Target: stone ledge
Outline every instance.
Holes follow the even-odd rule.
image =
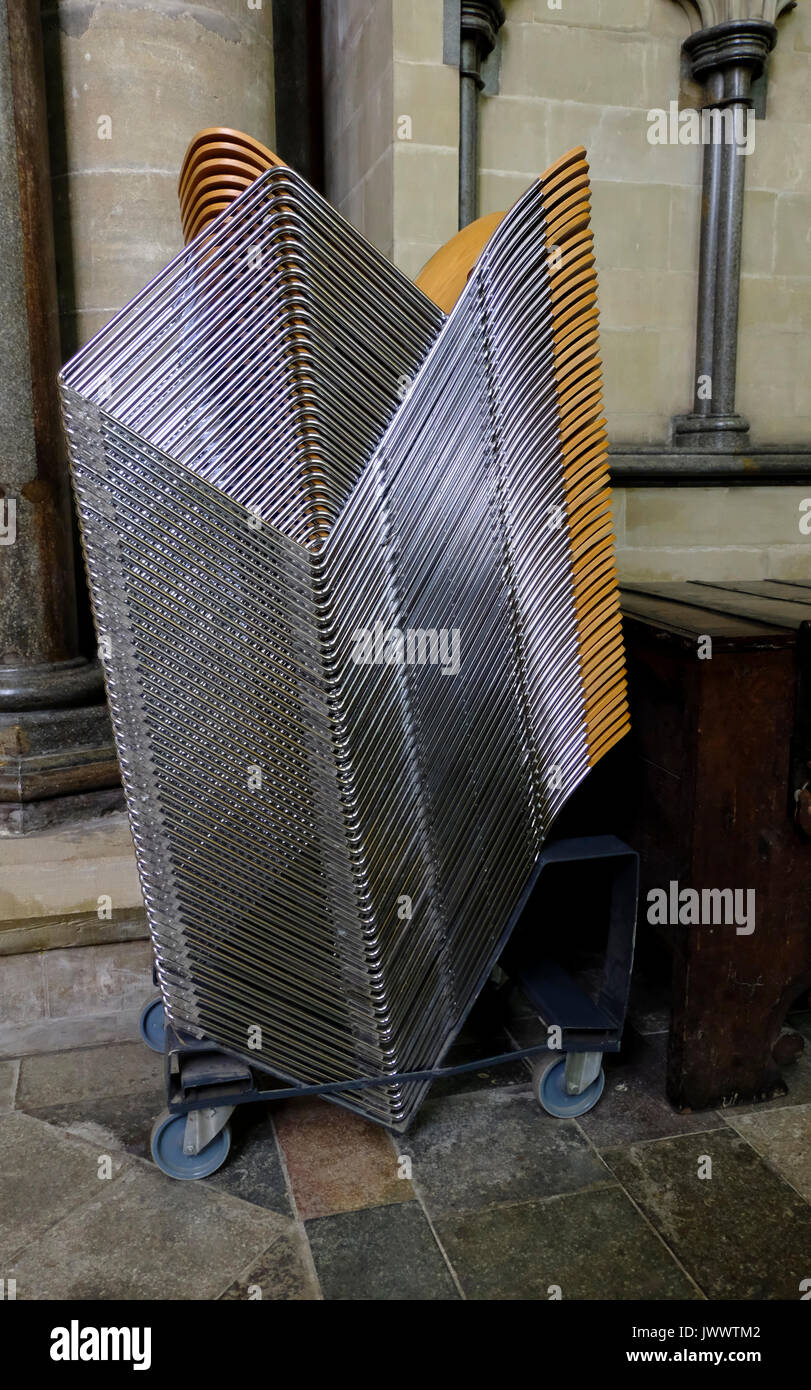
[[[144,940],[148,933],[127,815],[116,812],[101,818],[56,827],[24,837],[0,839],[0,956]]]
[[[0,1025],[0,1059],[16,1059],[28,1056],[63,1052],[71,1049],[139,1041],[139,1007],[114,1013],[91,1015],[80,1017],[36,1020],[28,1024]],[[144,976],[143,999],[145,1003],[150,995],[150,978]]]
[[[65,948],[118,943],[146,939],[149,934],[144,909],[114,912],[109,920],[99,918],[97,912],[59,917],[31,918],[21,922],[0,922],[0,957],[25,953],[55,950]]]
[[[611,447],[609,461],[612,484],[616,486],[747,485],[762,485],[811,483],[811,449],[789,447],[753,448],[741,453],[693,452],[664,445],[639,445],[617,444]]]

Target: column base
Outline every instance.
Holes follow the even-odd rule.
[[[83,818],[123,806],[123,795],[109,712],[105,699],[100,668],[81,658],[52,666],[0,667],[0,836],[23,834],[71,819]]]
[[[692,452],[742,452],[749,447],[749,422],[739,414],[701,416],[693,413],[672,417],[672,446],[677,449],[683,448]]]

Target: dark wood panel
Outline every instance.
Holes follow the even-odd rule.
[[[631,793],[627,837],[643,859],[639,939],[659,930],[647,922],[647,891],[677,882],[680,888],[754,890],[755,932],[739,936],[734,924],[670,925],[660,931],[673,953],[673,1018],[669,1046],[668,1094],[679,1108],[696,1109],[782,1093],[786,1089],[771,1052],[791,1001],[811,982],[811,841],[796,830],[787,802],[796,712],[797,631],[786,627],[752,637],[751,620],[696,609],[694,604],[661,597],[673,586],[656,586],[656,595],[632,594],[632,603],[668,606],[625,619],[632,723],[627,774]],[[736,636],[724,627],[726,651],[715,640],[712,660],[697,659],[695,628],[712,633],[714,618],[744,623],[744,633]],[[690,609],[691,641],[685,642],[683,612]],[[758,602],[759,597],[740,593],[739,600]]]
[[[642,591],[652,595],[706,609],[715,613],[737,616],[750,621],[781,627],[796,628],[803,619],[804,615],[793,602],[775,598],[757,597],[753,595],[737,593],[721,584],[693,581],[645,585]],[[639,592],[639,586],[623,585],[625,589],[635,588]],[[806,615],[811,618],[811,611]]]

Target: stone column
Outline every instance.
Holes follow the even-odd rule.
[[[0,0],[0,243],[3,249],[0,277],[4,328],[0,338],[0,671],[0,833],[18,833],[57,815],[68,794],[81,794],[117,785],[118,775],[99,668],[80,653],[78,638],[71,502],[56,388],[60,360],[41,37],[37,0]],[[44,798],[48,811],[37,814]]]
[[[274,149],[274,74],[271,0],[201,0],[191,5],[172,0],[42,0],[55,221],[57,265],[64,356],[69,357],[123,306],[183,247],[176,188],[179,170],[188,142],[200,129],[220,125],[242,129]]]
[[[274,147],[272,21],[271,0],[204,0],[188,7],[173,0],[42,0],[0,0],[0,220],[3,333],[0,339],[0,766],[0,833],[16,833],[115,804],[120,800],[119,778],[81,565],[74,539],[70,489],[56,393],[57,369],[183,246],[175,186],[186,143],[201,127],[222,124],[244,129]]]
[[[749,424],[735,409],[739,298],[746,154],[743,147],[750,123],[755,121],[753,83],[763,75],[769,54],[777,40],[776,17],[794,6],[794,0],[750,0],[742,5],[734,0],[684,0],[695,27],[682,46],[693,77],[704,86],[705,102],[702,117],[708,136],[704,148],[694,405],[690,414],[673,417],[673,444],[694,451],[740,451],[748,446]],[[741,17],[741,9],[749,9],[749,17]]]
[[[479,94],[483,86],[482,65],[495,46],[498,31],[505,20],[505,13],[500,0],[461,0],[460,29],[460,131],[459,154],[459,228],[461,229],[478,218],[479,140]]]

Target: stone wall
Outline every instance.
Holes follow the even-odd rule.
[[[50,146],[54,194],[57,260],[64,357],[70,356],[183,247],[176,190],[180,165],[190,137],[205,126],[224,125],[244,129],[273,148],[274,110],[271,0],[202,0],[194,5],[165,0],[44,0],[42,7],[48,87]]]
[[[322,0],[324,93],[325,172],[327,197],[341,213],[390,259],[393,254],[394,235],[393,124],[393,0]]]
[[[692,407],[701,167],[700,147],[649,144],[647,111],[699,104],[701,92],[681,74],[680,45],[691,29],[686,14],[674,0],[559,0],[505,0],[498,95],[481,97],[480,212],[509,207],[533,177],[573,144],[585,144],[591,163],[607,417],[612,443],[665,442],[672,415]],[[458,149],[458,72],[443,63],[443,4],[435,0],[326,0],[325,49],[328,64],[338,34],[327,112],[329,188],[346,215],[411,277],[456,229]],[[811,75],[811,12],[803,5],[780,21],[780,39],[770,67],[767,120],[757,124],[755,151],[747,160],[737,407],[751,420],[753,444],[808,444],[811,421],[811,119],[806,96]],[[621,572],[634,578],[792,577],[809,572],[809,542],[800,534],[798,505],[811,488],[721,488],[616,489],[617,535]],[[387,76],[373,105],[367,95],[369,67]],[[371,163],[369,121],[373,124],[377,164]]]
[[[626,443],[664,440],[672,414],[691,407],[701,155],[698,147],[649,144],[647,112],[676,100],[694,107],[701,94],[680,79],[679,46],[690,31],[687,15],[671,0],[561,0],[561,9],[550,9],[546,0],[507,0],[499,97],[482,102],[482,212],[509,205],[534,173],[574,143],[587,146],[594,184],[594,218],[601,289],[602,348],[606,375],[606,397],[612,438]],[[780,20],[780,39],[770,67],[767,120],[757,125],[755,151],[747,160],[738,406],[751,420],[753,443],[799,443],[811,433],[811,400],[805,386],[811,372],[811,123],[807,95],[811,67],[808,6]]]

